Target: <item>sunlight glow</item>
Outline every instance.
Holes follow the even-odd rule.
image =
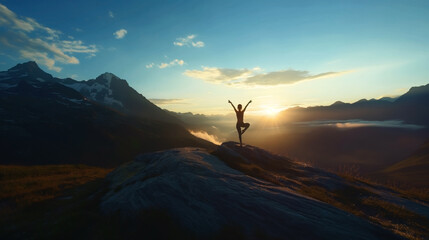
[[[286,109],[282,108],[281,108],[270,106],[264,106],[263,110],[263,114],[267,116],[274,117],[280,112]]]

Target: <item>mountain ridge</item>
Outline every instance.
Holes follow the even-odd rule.
[[[279,118],[283,117],[292,122],[303,122],[319,120],[342,120],[355,119],[380,121],[385,120],[402,120],[407,123],[429,126],[429,111],[427,111],[426,107],[429,103],[429,84],[420,86],[412,87],[404,94],[396,98],[366,99],[361,99],[352,103],[346,103],[339,101],[327,106],[321,106],[299,107],[290,108],[279,113]]]
[[[127,81],[118,77],[112,73],[106,72],[93,79],[78,81],[71,78],[62,79],[54,77],[50,74],[45,72],[33,61],[20,63],[6,71],[0,72],[0,89],[6,89],[17,85],[19,81],[24,80],[31,84],[37,85],[41,82],[53,82],[61,84],[77,91],[87,98],[95,102],[113,108],[126,114],[146,118],[178,124],[183,124],[180,120],[160,108],[152,103],[130,86]]]

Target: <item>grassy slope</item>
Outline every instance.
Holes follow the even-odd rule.
[[[326,189],[317,178],[324,174],[316,169],[308,169],[308,172],[300,171],[296,164],[285,158],[281,161],[272,160],[258,162],[258,159],[251,156],[245,156],[252,161],[248,163],[237,157],[231,158],[215,150],[214,154],[220,158],[228,165],[248,175],[271,182],[280,186],[288,187],[302,194],[322,201],[381,226],[405,238],[414,240],[421,239],[429,239],[429,219],[409,210],[402,206],[385,200],[383,196],[378,193],[378,191],[388,192],[406,198],[413,198],[427,202],[429,198],[421,198],[422,194],[409,193],[404,191],[395,190],[347,175],[342,175],[341,186],[334,189]]]
[[[80,165],[58,165],[54,166],[35,166],[31,167],[11,166],[0,166],[0,239],[25,239],[29,238],[40,239],[114,239],[123,238],[134,239],[143,236],[161,237],[167,239],[186,239],[193,238],[192,234],[182,229],[164,212],[154,209],[150,209],[138,215],[138,219],[128,220],[121,219],[118,215],[107,217],[101,214],[98,209],[99,198],[103,195],[106,183],[101,179],[111,170]],[[272,182],[281,186],[292,187],[296,191],[332,205],[382,226],[408,239],[429,239],[429,220],[399,205],[387,201],[381,196],[371,190],[384,188],[347,176],[343,176],[345,186],[332,190],[326,189],[315,179],[294,167],[293,163],[286,164],[279,160],[255,162],[249,164],[232,159],[221,158],[229,165],[249,175]],[[239,229],[226,229],[213,239],[221,239],[232,234],[237,239],[243,236]],[[299,184],[290,184],[292,180]],[[314,173],[316,177],[320,173]],[[406,193],[401,194],[409,197]]]
[[[388,179],[397,181],[407,185],[419,187],[424,187],[429,188],[429,142],[426,142],[423,146],[408,158],[393,165],[387,168],[383,171],[381,173],[382,176]]]
[[[65,194],[67,190],[98,179],[104,178],[106,174],[113,169],[93,167],[82,165],[57,165],[35,166],[24,166],[0,165],[0,206],[3,211],[9,210],[14,207],[21,207],[30,205],[34,203],[54,198]]]
[[[102,214],[99,210],[98,205],[107,188],[107,184],[103,178],[111,169],[98,168],[81,165],[52,165],[50,166],[0,166],[0,186],[5,192],[0,197],[0,239],[126,239],[195,239],[192,233],[185,230],[164,211],[157,209],[148,209],[138,213],[136,218],[122,218],[118,215],[108,216]],[[210,239],[244,239],[244,234],[241,230],[231,226],[223,229]],[[258,239],[267,239],[263,234]]]

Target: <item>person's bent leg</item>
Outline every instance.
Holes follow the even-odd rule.
[[[245,127],[242,131],[241,133],[243,134],[250,126],[250,124],[249,123],[245,123],[244,126]]]

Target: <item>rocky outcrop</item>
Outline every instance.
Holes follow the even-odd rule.
[[[203,149],[195,148],[181,148],[141,155],[134,161],[120,167],[111,173],[107,178],[110,182],[109,189],[102,199],[100,206],[102,211],[106,214],[120,213],[123,217],[130,218],[142,210],[147,209],[159,209],[167,211],[176,222],[199,237],[213,235],[225,227],[234,226],[242,230],[247,237],[254,238],[255,234],[263,232],[265,236],[275,237],[283,239],[377,239],[384,238],[395,239],[394,235],[381,228],[355,216],[312,198],[304,196],[290,189],[247,175],[228,166],[218,157]],[[248,155],[244,161],[264,161],[282,161],[281,157],[276,156],[257,148],[247,147],[241,152],[234,151],[234,147],[228,147],[224,146],[220,148],[223,155],[238,159],[244,154]]]

